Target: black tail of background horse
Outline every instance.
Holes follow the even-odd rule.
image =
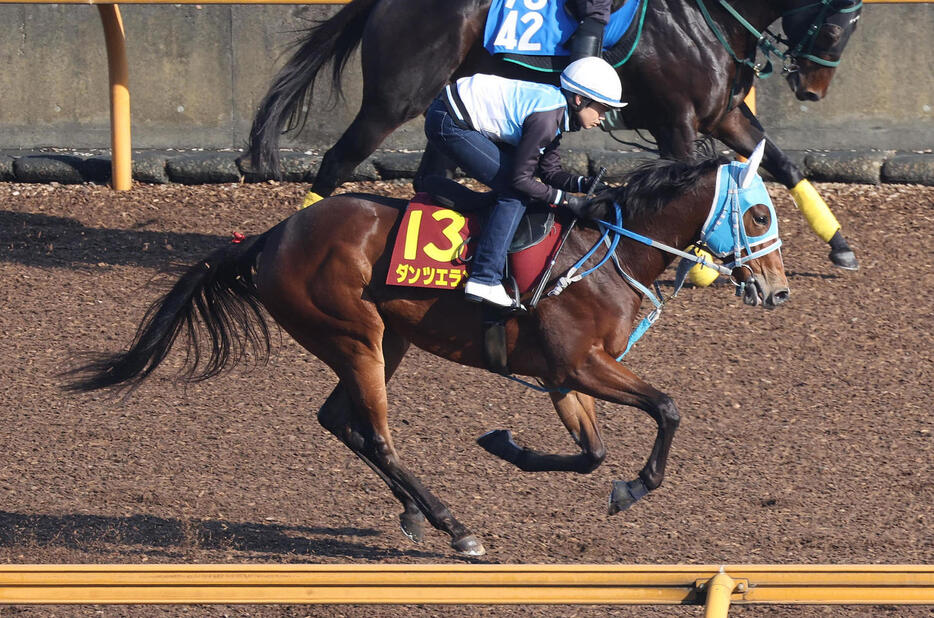
[[[277,176],[280,168],[278,146],[278,135],[283,131],[301,130],[307,117],[302,111],[311,94],[318,74],[325,64],[332,61],[332,82],[337,95],[341,96],[341,80],[343,71],[350,56],[360,43],[365,25],[372,8],[379,0],[355,0],[343,8],[332,18],[310,29],[301,40],[297,41],[292,58],[277,75],[261,103],[251,129],[250,142],[251,165],[254,169]]]
[[[186,367],[181,376],[188,381],[201,381],[215,376],[249,352],[261,358],[267,358],[270,347],[269,334],[253,280],[254,263],[266,239],[266,234],[218,249],[185,272],[167,293],[150,306],[129,348],[123,352],[98,358],[69,372],[75,379],[65,387],[77,391],[89,391],[111,387],[131,391],[140,385],[166,357],[177,338],[184,330],[187,334]],[[205,333],[210,339],[210,357],[203,363],[200,341]]]

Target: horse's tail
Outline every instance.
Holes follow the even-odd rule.
[[[269,334],[253,277],[255,262],[265,242],[268,233],[221,248],[184,272],[169,291],[150,306],[141,322],[134,339],[126,351],[111,355],[104,355],[66,373],[72,380],[64,387],[69,390],[86,391],[108,388],[131,391],[140,385],[166,358],[176,339],[184,329],[187,334],[187,357],[180,376],[189,381],[201,381],[217,375],[250,352],[265,361],[270,349]],[[204,362],[200,344],[205,335],[210,339],[210,357]]]
[[[250,134],[249,151],[251,167],[260,174],[279,175],[279,138],[281,133],[302,129],[307,118],[308,110],[305,103],[310,99],[318,73],[326,63],[332,62],[332,79],[337,95],[341,96],[341,79],[346,64],[355,48],[359,45],[368,16],[379,0],[353,0],[330,19],[310,28],[305,36],[295,43],[296,51],[275,77],[254,118]]]

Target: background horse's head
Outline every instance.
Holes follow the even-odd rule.
[[[794,0],[782,15],[782,24],[789,48],[786,57],[787,80],[798,99],[805,101],[817,101],[825,96],[848,40],[856,28],[861,14],[862,0]]]

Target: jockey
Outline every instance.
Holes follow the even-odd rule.
[[[570,61],[573,62],[578,59],[590,56],[602,57],[602,51],[604,30],[609,21],[611,10],[612,0],[573,0],[579,25],[567,44],[570,51]]]
[[[481,74],[463,78],[445,88],[426,113],[425,133],[430,143],[455,162],[469,175],[490,187],[496,195],[496,201],[486,221],[473,258],[470,277],[465,287],[466,300],[508,308],[515,306],[502,284],[509,245],[528,203],[539,202],[553,207],[564,206],[579,216],[588,203],[586,197],[569,194],[587,192],[595,179],[571,174],[562,170],[558,148],[562,132],[598,127],[608,108],[621,108],[621,84],[615,70],[601,58],[588,57],[569,64],[560,77],[560,87]]]

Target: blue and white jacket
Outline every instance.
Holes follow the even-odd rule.
[[[561,204],[567,192],[583,192],[584,177],[570,174],[562,169],[558,147],[562,133],[580,129],[571,119],[564,93],[556,86],[503,78],[495,75],[477,74],[460,80],[444,89],[442,97],[456,123],[463,128],[475,130],[494,142],[515,147],[515,159],[512,181],[513,188],[521,193],[553,205]],[[545,182],[535,180],[536,174]]]

